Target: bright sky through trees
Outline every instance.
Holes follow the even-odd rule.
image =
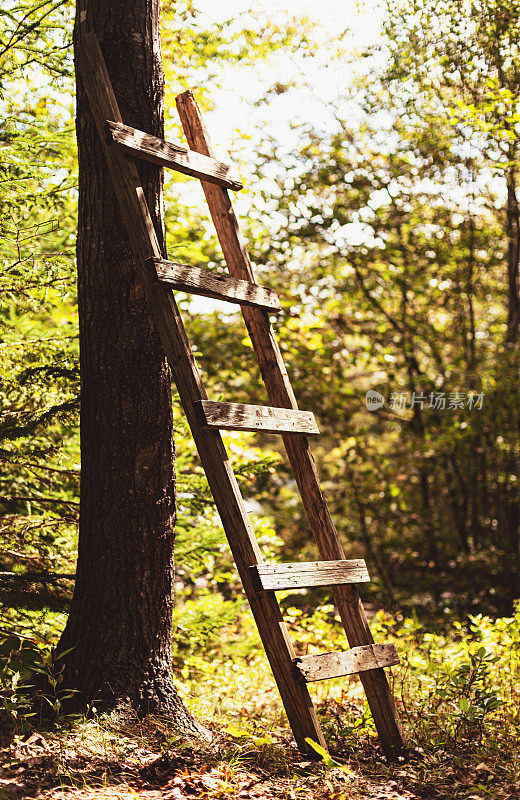
[[[213,141],[222,159],[237,162],[246,185],[250,182],[251,165],[256,158],[255,151],[272,137],[289,152],[298,148],[300,134],[297,127],[306,124],[328,133],[336,126],[334,114],[356,75],[367,69],[367,64],[354,56],[379,41],[385,5],[379,0],[325,0],[319,3],[297,0],[225,0],[217,4],[210,0],[198,0],[195,6],[198,12],[197,22],[211,30],[211,26],[236,19],[237,28],[248,24],[248,15],[252,13],[261,21],[273,21],[283,26],[285,21],[295,18],[307,18],[307,34],[316,44],[312,56],[286,48],[277,48],[263,61],[259,60],[252,64],[221,60],[213,65],[218,79],[205,87],[214,110],[205,112],[205,118]],[[199,186],[191,181],[175,188],[186,203],[199,207],[202,197]],[[242,216],[250,212],[250,198],[239,192],[236,198],[237,209]],[[195,307],[228,309],[224,305],[205,298],[196,298]],[[278,82],[289,89],[278,94],[271,90]],[[192,79],[194,88],[197,84],[196,74]],[[166,109],[166,126],[170,116]]]
[[[335,29],[338,23],[341,26],[348,26],[359,39],[372,40],[377,34],[381,3],[377,0],[361,0],[357,3],[352,0],[323,0],[318,4],[309,0],[286,0],[282,3],[277,0],[257,0],[256,4],[248,0],[224,0],[217,5],[211,0],[199,0],[195,6],[209,18],[218,21],[222,21],[234,15],[253,9],[260,9],[267,15],[276,12],[284,11],[294,14],[303,14],[319,19],[321,23]]]
[[[355,59],[354,54],[379,41],[384,5],[380,0],[325,0],[319,3],[297,0],[225,0],[217,4],[212,0],[198,0],[195,6],[198,12],[197,21],[206,28],[236,19],[238,27],[247,24],[248,13],[253,13],[261,20],[273,20],[280,24],[294,17],[305,17],[309,20],[307,33],[318,44],[312,56],[287,49],[277,49],[266,58],[251,65],[222,60],[214,66],[218,73],[218,80],[206,87],[214,110],[204,112],[211,137],[222,159],[238,163],[245,185],[249,183],[256,149],[272,137],[289,150],[297,150],[300,135],[295,126],[307,124],[326,132],[335,127],[334,110],[352,82],[354,75],[367,67]],[[200,208],[202,194],[198,182],[175,183],[175,191],[188,204]],[[227,304],[208,298],[192,298],[192,312],[218,310],[222,313],[231,313]],[[243,193],[236,195],[236,208],[242,218],[250,214],[251,198]],[[278,82],[290,88],[277,95],[271,88]],[[170,115],[166,109],[166,126]],[[208,223],[208,232],[214,229]]]
[[[231,62],[223,67],[222,88],[211,93],[215,109],[208,119],[215,141],[228,148],[235,137],[237,126],[245,132],[246,124],[260,128],[267,126],[270,134],[285,141],[290,134],[290,122],[308,122],[327,125],[330,114],[324,103],[337,101],[351,81],[353,68],[343,57],[336,60],[338,42],[333,39],[342,31],[346,32],[342,47],[347,54],[375,43],[379,38],[384,5],[378,0],[325,0],[319,3],[296,0],[262,0],[256,3],[249,0],[229,0],[216,4],[211,0],[199,0],[196,5],[206,21],[218,23],[253,10],[268,19],[286,16],[305,16],[317,22],[313,34],[321,45],[313,58],[300,58],[297,54],[280,51],[275,52],[261,71],[257,67],[239,67]],[[298,83],[300,88],[271,99],[268,110],[265,104],[253,106],[281,76],[285,84]]]

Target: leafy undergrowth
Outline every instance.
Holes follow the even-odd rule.
[[[53,676],[56,692],[47,701],[59,710],[60,697],[59,664],[33,642],[10,639],[1,644],[4,717],[0,798],[85,798],[89,797],[199,798],[278,798],[348,800],[367,798],[502,800],[520,798],[520,736],[519,732],[520,666],[520,607],[514,617],[495,620],[481,616],[444,625],[437,631],[425,630],[415,621],[378,613],[371,623],[377,640],[396,643],[402,662],[391,678],[410,745],[410,757],[390,766],[382,758],[364,696],[356,679],[349,678],[313,685],[312,692],[332,755],[324,762],[308,761],[294,746],[267,663],[258,646],[251,620],[233,603],[233,612],[226,617],[225,600],[219,614],[203,598],[184,609],[185,639],[174,655],[177,682],[190,709],[213,730],[213,742],[184,741],[163,719],[118,722],[115,718],[60,718],[54,730],[40,730],[24,705],[24,673],[40,659],[40,668]],[[345,647],[338,628],[330,624],[331,609],[325,608],[321,617],[308,618],[303,610],[286,609],[300,653]],[[204,617],[207,613],[206,650],[189,635],[199,636]],[[210,626],[210,620],[222,619],[221,626]]]

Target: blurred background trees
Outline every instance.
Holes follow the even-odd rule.
[[[346,74],[356,68],[357,77],[317,123],[296,129],[291,143],[270,136],[270,101],[296,91],[283,77],[266,92],[262,137],[255,144],[253,175],[245,169],[250,249],[261,281],[277,289],[287,312],[276,324],[301,408],[314,410],[323,433],[313,449],[348,555],[367,557],[374,581],[367,590],[374,605],[415,609],[421,614],[482,609],[492,614],[507,612],[520,593],[518,328],[519,324],[518,99],[520,59],[517,3],[391,0],[380,44],[363,54],[343,55]],[[11,2],[0,13],[1,164],[0,203],[0,394],[1,518],[0,591],[2,626],[35,631],[54,640],[63,624],[72,582],[54,573],[74,573],[79,483],[79,388],[74,247],[76,228],[76,159],[73,128],[71,37],[73,9],[71,2],[31,3]],[[325,47],[307,20],[269,23],[250,14],[212,28],[190,4],[164,4],[163,46],[169,98],[189,84],[201,84],[200,101],[207,106],[225,67],[246,63],[260,71],[281,52],[314,54]],[[239,614],[240,588],[183,418],[175,405],[179,507],[176,588],[192,610],[193,626],[176,632],[186,643]],[[275,438],[230,433],[228,445],[266,551],[288,560],[313,558],[313,546],[289,471],[281,460]],[[181,299],[211,398],[247,402],[267,402],[239,316]],[[167,185],[167,237],[170,257],[225,268],[206,219],[183,182]],[[378,411],[366,411],[365,394],[376,389],[386,401]],[[171,112],[169,138],[179,138]],[[291,598],[304,609],[310,597]],[[340,54],[344,41],[328,45]]]

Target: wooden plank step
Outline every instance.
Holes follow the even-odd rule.
[[[393,644],[371,644],[369,645],[355,647],[347,651],[303,656],[295,659],[293,663],[306,682],[310,682],[359,673],[374,669],[399,664],[399,657]]]
[[[119,122],[107,120],[109,139],[120,148],[129,154],[174,170],[187,175],[208,181],[219,186],[237,191],[244,187],[233,167],[217,160],[176,144],[171,143]]]
[[[153,258],[159,281],[168,284],[174,289],[180,290],[190,293],[218,299],[241,305],[253,306],[271,312],[281,312],[281,305],[275,291],[251,282],[226,275],[221,275],[205,268],[186,265],[160,258]]]
[[[370,580],[364,559],[345,560],[255,565],[250,568],[254,582],[258,589],[266,591],[273,590],[295,589],[367,582]]]
[[[201,427],[208,428],[232,430],[261,431],[269,433],[280,433],[319,434],[319,429],[311,412],[282,408],[202,400],[194,404]]]

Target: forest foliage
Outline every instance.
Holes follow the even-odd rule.
[[[408,713],[425,745],[435,717],[441,752],[463,741],[480,744],[490,715],[504,722],[502,745],[511,738],[516,697],[496,663],[519,639],[513,601],[520,596],[520,399],[518,386],[520,305],[518,176],[520,54],[518,1],[390,0],[381,45],[347,57],[343,38],[329,47],[362,68],[328,114],[334,124],[298,127],[296,149],[270,136],[268,126],[257,144],[245,202],[255,211],[245,220],[251,252],[260,280],[278,291],[285,313],[275,324],[300,407],[314,411],[323,434],[313,448],[328,500],[348,556],[366,558],[373,580],[365,595],[383,627],[405,654]],[[0,611],[3,634],[30,637],[15,647],[8,637],[0,648],[7,684],[18,703],[11,653],[19,651],[46,664],[42,643],[52,644],[61,630],[72,590],[78,522],[80,389],[75,272],[76,190],[71,1],[12,0],[0,12],[0,273],[0,504]],[[176,590],[179,608],[173,655],[177,678],[192,693],[202,672],[217,695],[224,642],[239,664],[256,664],[255,639],[235,571],[186,423],[176,400],[177,491]],[[223,65],[247,63],[259,69],[281,49],[312,55],[318,47],[310,20],[266,21],[253,13],[210,28],[189,3],[163,3],[163,47],[170,109],[174,94],[196,81],[199,101],[208,108]],[[295,486],[275,439],[233,432],[226,440],[265,555],[282,560],[308,560],[316,554]],[[199,310],[183,296],[180,301],[211,398],[242,402],[267,402],[246,332],[239,315]],[[221,271],[226,268],[202,207],[193,205],[176,178],[167,180],[167,240],[172,256]],[[336,638],[328,605],[314,618],[311,611],[331,598],[305,592],[282,600],[303,649]],[[366,392],[378,392],[383,403],[373,412],[366,407]],[[264,98],[290,93],[292,86],[278,82]],[[518,663],[510,661],[507,681],[518,675]],[[180,134],[170,119],[171,136]]]

